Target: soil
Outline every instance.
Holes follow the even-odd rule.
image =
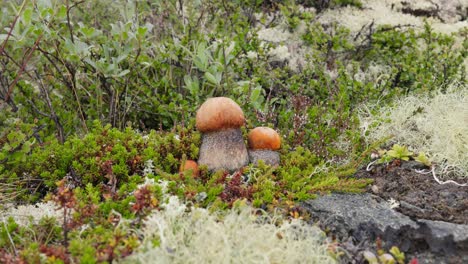
[[[355,177],[360,178],[369,178],[374,179],[374,183],[366,188],[368,192],[381,197],[386,200],[393,199],[401,203],[395,210],[414,219],[422,219],[444,221],[459,224],[468,224],[468,186],[458,186],[452,183],[442,184],[437,183],[431,174],[422,174],[415,171],[425,167],[416,161],[395,161],[389,164],[383,164],[372,166],[368,172],[365,167],[356,173]]]

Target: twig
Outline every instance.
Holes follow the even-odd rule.
[[[378,161],[378,160],[379,159],[375,160],[369,163],[366,168],[366,171],[371,171],[372,169],[372,167],[371,166]]]
[[[70,11],[71,9],[69,4],[69,0],[66,1],[66,5],[67,13],[66,11],[67,21],[67,26],[69,30],[71,41],[73,43],[75,43],[74,39],[73,30],[70,20]]]
[[[54,109],[48,92],[42,81],[42,79],[37,71],[36,70],[36,75],[39,81],[40,85],[40,89],[43,95],[49,109],[50,113],[49,118],[52,119],[56,126],[56,127],[58,134],[58,139],[61,144],[65,143],[64,129],[61,123],[59,118]]]
[[[36,41],[30,51],[28,55],[27,53],[25,60],[24,60],[19,72],[18,73],[18,74],[12,83],[11,83],[4,100],[6,103],[10,98],[10,96],[14,87],[19,80],[26,67],[27,63],[28,63],[37,47],[43,36],[42,34],[41,34]]]
[[[24,0],[17,15],[16,15],[8,33],[3,43],[1,48],[0,49],[0,55],[2,54],[5,48],[7,41],[8,43],[9,38],[12,34],[12,32],[16,24],[21,13],[24,8],[27,1],[28,0]]]

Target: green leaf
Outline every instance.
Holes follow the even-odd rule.
[[[2,150],[7,151],[7,152],[11,150],[13,148],[7,143],[5,143],[2,149]]]
[[[217,78],[212,74],[209,72],[205,72],[204,76],[207,81],[215,85],[219,85]]]
[[[20,132],[14,131],[7,135],[7,138],[10,143],[12,147],[12,148],[16,148],[18,146],[23,142],[26,137],[26,135]]]
[[[199,82],[197,78],[195,76],[192,80],[192,77],[188,75],[185,75],[184,78],[185,88],[189,90],[192,95],[194,95],[198,93],[199,89]]]
[[[8,35],[9,34],[0,34],[0,41],[3,41],[7,39]]]
[[[254,89],[251,94],[250,99],[252,103],[257,102],[258,99],[260,95],[261,89],[259,89],[258,87]]]
[[[122,77],[128,74],[129,72],[130,74],[130,70],[127,69],[122,71],[118,74],[114,76],[116,77]]]
[[[92,36],[94,34],[95,30],[95,28],[81,27],[80,30],[84,36],[85,35],[88,38]]]
[[[393,158],[408,161],[409,159],[413,154],[412,152],[408,151],[407,147],[405,146],[401,146],[397,144],[395,144],[392,148],[392,149],[387,152],[387,155]]]
[[[137,31],[137,33],[139,37],[143,37],[146,33],[148,30],[148,28],[144,27],[139,27]]]
[[[57,18],[60,19],[65,19],[67,15],[67,8],[64,4],[63,6],[61,6],[57,14]]]
[[[416,157],[415,158],[416,161],[421,163],[429,167],[431,166],[431,162],[430,161],[427,157],[424,152],[419,152],[418,156]]]
[[[399,264],[404,264],[405,262],[404,263],[405,258],[405,254],[399,250],[399,248],[395,246],[393,246],[389,251],[395,258]]]
[[[32,14],[32,12],[33,14],[32,9],[29,8],[27,9],[23,12],[23,20],[25,25],[29,25],[31,22]]]
[[[200,57],[198,56],[194,58],[193,62],[198,69],[202,71],[206,71],[207,69],[207,60],[205,58],[207,57]]]
[[[31,147],[32,143],[33,142],[27,141],[22,145],[22,147],[21,151],[24,153],[29,153],[31,151]]]

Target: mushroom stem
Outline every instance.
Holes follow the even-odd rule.
[[[280,161],[280,156],[278,152],[271,150],[266,150],[248,150],[249,154],[250,162],[255,165],[257,166],[259,160],[263,160],[266,165],[274,166],[279,165]]]
[[[249,161],[249,158],[246,146],[244,142],[241,130],[238,128],[232,128],[223,130],[203,133],[202,138],[202,143],[200,149],[200,155],[198,161],[200,165],[206,165],[210,171],[214,171],[223,169],[232,172],[247,165]]]

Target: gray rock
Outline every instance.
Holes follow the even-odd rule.
[[[413,229],[417,229],[418,225],[408,217],[401,214],[391,209],[389,204],[385,202],[378,202],[369,195],[333,194],[328,196],[324,196],[303,203],[304,208],[313,216],[318,217],[318,220],[340,238],[347,239],[350,235],[359,241],[366,239],[374,240],[378,237],[393,243],[399,242],[400,245],[407,247],[411,242],[408,238],[402,239],[402,234],[408,230]]]
[[[468,258],[468,226],[466,225],[455,224],[446,222],[426,220],[422,219],[423,220],[417,220],[417,222],[420,226],[421,233],[425,235],[425,239],[430,247],[431,251],[436,252],[442,251],[449,254],[455,254],[458,252],[463,252]]]
[[[232,172],[241,168],[247,165],[249,161],[249,158],[246,146],[240,129],[237,128],[233,129],[229,129],[213,132],[203,133],[202,138],[202,143],[200,147],[199,159],[198,160],[199,165],[206,165],[210,171],[225,170]]]
[[[378,199],[369,194],[332,194],[327,196],[323,196],[302,203],[302,207],[307,210],[314,220],[318,221],[322,227],[326,228],[342,240],[354,239],[359,244],[372,247],[377,237],[381,238],[387,251],[391,246],[397,246],[404,252],[422,257],[426,256],[432,260],[440,261],[449,257],[454,257],[463,262],[468,260],[468,225],[456,224],[438,221],[424,220],[414,220],[390,208],[389,203]]]
[[[263,160],[265,164],[274,166],[275,165],[279,165],[280,161],[280,156],[278,152],[271,150],[248,150],[250,161],[252,163],[257,166],[259,160]]]

